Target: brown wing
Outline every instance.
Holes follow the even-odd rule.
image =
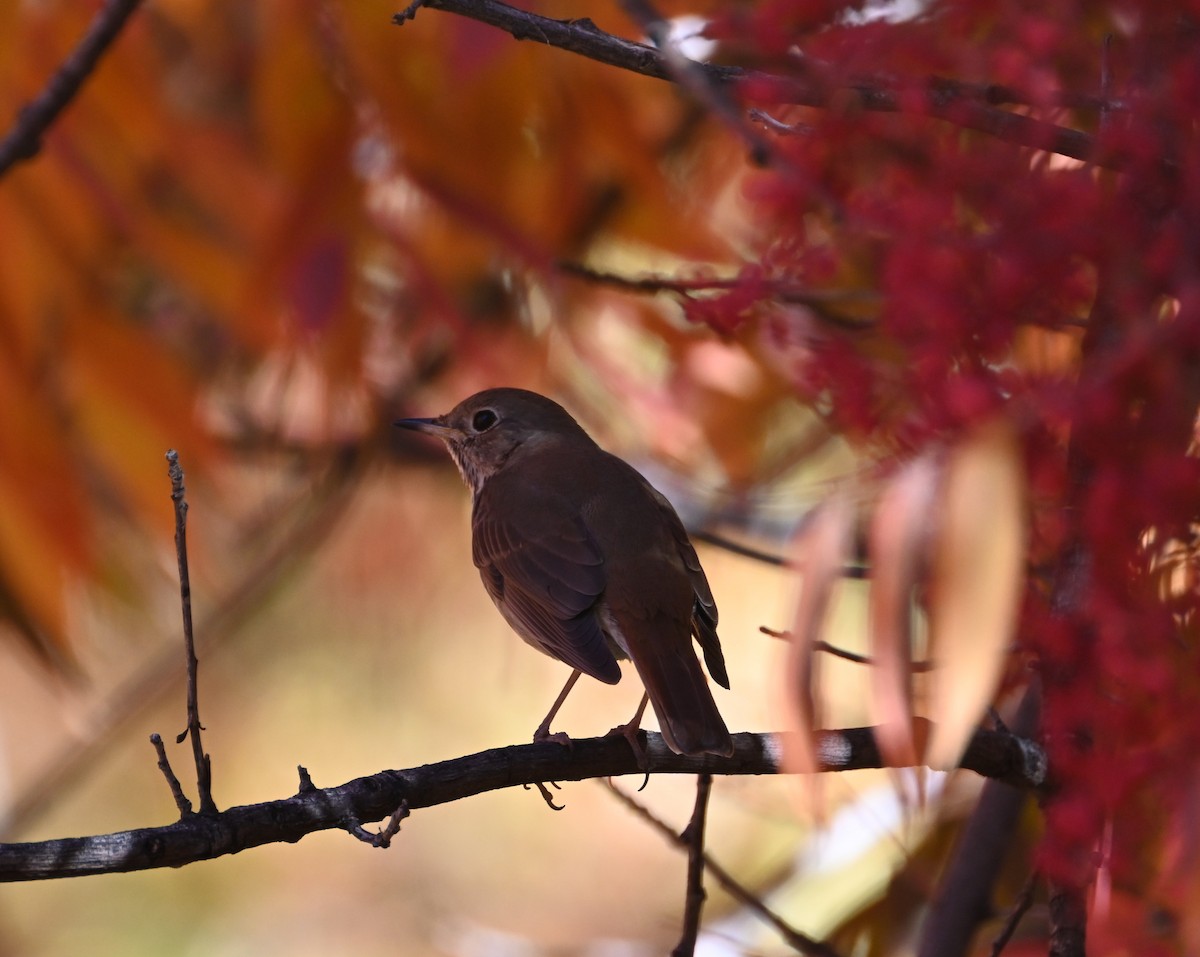
[[[670,502],[656,489],[647,482],[646,486],[658,504],[675,540],[680,557],[687,569],[695,597],[692,616],[693,633],[701,647],[708,670],[713,679],[727,690],[730,684],[726,666],[716,629],[718,618],[718,613],[714,598],[694,548],[681,521]]]
[[[620,668],[606,641],[597,616],[596,605],[603,592],[606,580],[602,554],[574,509],[545,498],[533,502],[509,486],[486,486],[476,498],[473,522],[473,557],[488,593],[520,637],[543,652],[605,683],[616,684],[621,676]],[[497,489],[504,497],[503,517],[495,507]]]

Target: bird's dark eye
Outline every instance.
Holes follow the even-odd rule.
[[[496,413],[490,409],[483,409],[476,413],[472,420],[472,427],[475,432],[482,432],[486,431],[496,424],[498,417]]]

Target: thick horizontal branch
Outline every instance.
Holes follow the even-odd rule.
[[[385,771],[325,790],[304,784],[297,795],[281,800],[232,808],[215,814],[190,814],[174,824],[95,836],[0,845],[0,882],[28,881],[181,866],[272,843],[294,843],[312,832],[338,828],[354,831],[364,822],[383,820],[404,805],[411,811],[458,800],[489,791],[550,781],[573,781],[641,773],[635,756],[623,737],[577,739],[569,749],[555,743],[509,746],[406,770]],[[690,757],[673,754],[657,733],[646,733],[646,758],[650,773],[747,775],[779,773],[779,735],[746,733],[734,734],[735,752],[731,757]],[[1045,757],[1036,745],[1003,732],[981,731],[974,736],[961,767],[1025,788],[1039,788],[1045,776]],[[883,766],[871,728],[823,732],[819,752],[825,771],[840,771]]]
[[[694,62],[694,70],[719,87],[753,79],[775,91],[775,101],[825,109],[836,103],[840,109],[857,107],[867,111],[906,113],[930,116],[1019,145],[1095,163],[1110,168],[1121,168],[1122,159],[1100,151],[1092,135],[994,106],[986,95],[989,89],[936,77],[925,79],[919,96],[876,80],[833,85],[814,79],[775,75],[733,66]],[[557,20],[510,6],[498,0],[417,0],[392,19],[399,25],[413,18],[421,7],[442,10],[482,22],[510,33],[516,39],[538,41],[606,64],[657,79],[674,80],[674,73],[659,49],[611,34],[597,27],[591,19]]]

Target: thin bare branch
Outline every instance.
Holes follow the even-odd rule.
[[[157,732],[150,734],[150,740],[157,754],[157,765],[166,780],[177,808],[182,818],[191,814],[193,810],[191,802],[183,793],[179,779],[174,773],[169,762],[161,736]]]
[[[296,506],[276,516],[276,526],[289,529],[248,571],[238,577],[235,587],[212,603],[213,613],[202,620],[197,639],[200,651],[210,653],[237,632],[238,627],[261,605],[262,597],[319,551],[318,544],[336,527],[362,476],[370,470],[373,461],[374,446],[365,452],[336,459],[333,466]],[[106,694],[86,716],[87,736],[70,740],[47,762],[41,774],[17,794],[9,806],[0,834],[17,834],[53,805],[54,796],[70,792],[70,784],[103,760],[108,750],[120,742],[138,718],[175,692],[184,673],[183,663],[172,640],[151,657],[133,675]]]
[[[199,814],[213,814],[217,810],[211,792],[211,758],[204,752],[201,738],[202,726],[199,715],[198,696],[198,662],[195,649],[186,539],[186,521],[188,506],[185,498],[184,475],[176,450],[170,449],[166,454],[172,489],[171,495],[175,512],[175,540],[179,573],[187,681],[187,727],[177,736],[177,744],[190,736],[196,769],[198,793],[200,803]]]
[[[104,53],[111,45],[142,0],[109,0],[95,16],[86,34],[38,96],[20,110],[15,124],[0,143],[0,176],[17,163],[33,158],[39,152],[44,134],[75,96]]]

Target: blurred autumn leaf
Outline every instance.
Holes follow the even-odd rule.
[[[947,449],[933,447],[884,478],[875,494],[862,504],[872,573],[868,593],[871,691],[868,703],[877,742],[886,765],[899,768],[923,765],[944,771],[956,768],[964,746],[994,700],[1013,641],[1020,598],[1027,524],[1023,472],[1017,443],[1010,423],[988,421]],[[836,692],[818,679],[818,659],[831,649],[822,637],[829,602],[844,572],[857,519],[843,489],[818,506],[797,537],[797,564],[802,577],[789,656],[787,696],[791,722],[799,732],[791,761],[798,770],[811,770],[817,765],[812,732],[822,727],[823,701]],[[913,634],[924,624],[930,692],[913,686],[918,645]],[[913,730],[915,716],[928,717],[932,727],[927,742]]]
[[[41,153],[0,182],[0,222],[9,252],[0,259],[0,392],[8,420],[0,434],[0,500],[8,519],[0,533],[0,588],[9,595],[10,619],[34,646],[68,656],[66,584],[97,575],[94,518],[100,503],[162,529],[161,454],[172,445],[202,474],[226,440],[275,435],[312,445],[367,438],[399,395],[449,359],[487,380],[526,379],[529,330],[512,339],[500,329],[529,320],[528,301],[512,281],[513,269],[541,269],[599,244],[635,243],[672,259],[720,260],[730,255],[705,204],[679,197],[711,195],[730,177],[726,147],[704,136],[699,114],[667,85],[530,45],[461,18],[424,16],[405,26],[403,50],[385,12],[368,4],[273,2],[252,5],[166,0],[140,9],[64,116],[48,131]],[[11,115],[41,90],[100,5],[62,2],[9,6],[0,38],[0,115]],[[603,293],[555,280],[540,286],[567,329]],[[577,1],[554,15],[612,17],[604,5]],[[734,463],[747,455],[736,442],[721,455]],[[289,410],[308,409],[301,424]]]
[[[930,708],[934,723],[926,757],[930,767],[944,769],[956,767],[966,743],[996,693],[1003,667],[1013,642],[1023,580],[1026,527],[1023,469],[1016,437],[1010,423],[1000,420],[983,424],[950,452],[939,528],[934,541],[929,602],[929,653],[935,663]]]

